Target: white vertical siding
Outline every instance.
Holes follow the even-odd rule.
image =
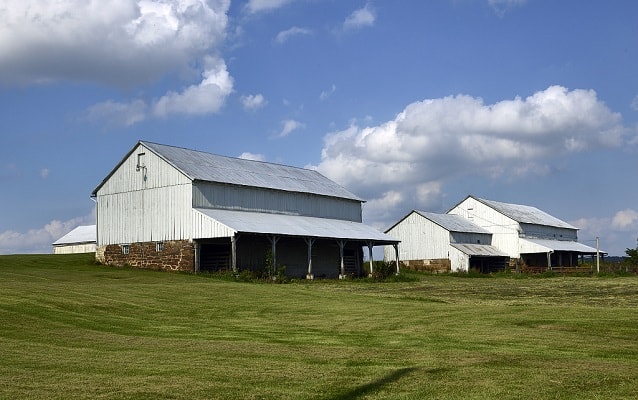
[[[96,251],[96,243],[81,243],[79,244],[65,245],[53,246],[53,254],[70,254],[87,253],[91,253]]]
[[[121,164],[100,189],[97,194],[98,245],[140,242],[144,241],[189,240],[192,234],[191,221],[192,187],[190,179],[140,144]],[[137,168],[138,154],[144,152],[144,168]]]
[[[450,236],[447,230],[427,219],[415,212],[413,212],[387,232],[387,234],[401,241],[399,248],[399,256],[401,260],[416,260],[449,258]],[[388,260],[394,260],[394,248],[391,246],[384,246],[384,258]]]
[[[451,267],[450,267],[452,271],[461,272],[469,272],[469,266],[470,256],[455,248],[450,245],[450,253],[449,260],[450,258]]]
[[[237,233],[229,227],[214,220],[198,211],[193,209],[192,212],[193,239],[208,238],[230,237]]]
[[[520,258],[518,242],[520,229],[519,223],[471,197],[469,197],[450,211],[449,214],[455,214],[463,217],[492,233],[492,245],[514,258]]]

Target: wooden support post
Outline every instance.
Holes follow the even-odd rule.
[[[346,240],[338,240],[337,242],[339,247],[340,253],[340,272],[339,279],[344,279],[346,278],[345,274],[344,253],[344,248],[346,244]]]
[[[550,270],[552,269],[551,260],[551,252],[547,252],[547,269]]]
[[[370,276],[372,276],[374,272],[373,262],[373,242],[368,240],[367,245],[369,252],[369,258],[370,272]]]
[[[398,243],[394,243],[393,246],[395,251],[396,269],[396,275],[399,275],[400,273],[400,269],[399,264],[400,266],[399,254]]]
[[[272,261],[273,265],[272,266],[273,280],[277,279],[276,278],[277,272],[276,249],[276,245],[280,238],[275,235],[269,235],[268,238],[271,243]]]
[[[239,238],[237,233],[236,235],[231,236],[231,268],[233,272],[233,273],[237,274],[238,271],[236,259],[236,252],[237,254],[236,245]]]
[[[308,269],[306,279],[310,280],[314,280],[314,276],[312,272],[312,247],[316,239],[312,238],[306,238],[304,239],[308,247]]]

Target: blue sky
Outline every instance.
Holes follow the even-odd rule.
[[[638,3],[632,0],[434,0],[430,1],[260,0],[238,1],[216,0],[124,0],[109,2],[97,0],[4,0],[0,10],[0,253],[51,252],[51,243],[76,226],[95,222],[90,193],[139,139],[228,155],[316,169],[366,200],[363,221],[384,230],[413,209],[443,213],[470,194],[488,199],[535,206],[580,228],[579,240],[592,246],[599,235],[601,248],[613,255],[623,255],[626,248],[635,247],[638,236],[638,44]]]

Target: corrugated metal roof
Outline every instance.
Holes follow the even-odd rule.
[[[424,212],[415,210],[415,212],[424,217],[439,225],[445,229],[451,232],[478,233],[485,234],[489,234],[491,233],[468,220],[458,215],[450,214],[443,214]]]
[[[590,254],[596,254],[596,249],[578,242],[572,241],[561,241],[557,240],[541,239],[521,238],[520,240],[523,242],[528,242],[552,251],[567,251],[583,253]],[[600,253],[606,253],[604,252],[599,250]]]
[[[570,229],[579,229],[535,207],[530,206],[506,203],[478,198],[475,197],[475,199],[491,207],[512,219],[520,223],[533,224]]]
[[[87,226],[79,226],[74,229],[53,243],[53,245],[61,245],[81,243],[85,243],[96,242],[97,233],[96,232],[96,225],[91,225]]]
[[[222,156],[204,152],[154,143],[141,141],[141,143],[171,164],[193,180],[207,181],[295,192],[308,193],[360,201],[364,201],[336,183],[316,171],[302,168],[264,162]]]
[[[475,256],[487,256],[510,257],[505,253],[501,252],[500,250],[495,247],[490,245],[470,244],[451,243],[451,246],[455,248],[468,255]]]
[[[400,242],[370,226],[357,222],[313,217],[240,211],[195,208],[201,213],[213,219],[237,232],[244,233],[270,234],[294,236],[356,240],[370,240],[387,244]]]

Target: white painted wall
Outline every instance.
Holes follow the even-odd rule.
[[[97,193],[97,245],[102,245],[154,241],[177,240],[189,240],[193,237],[191,225],[192,185],[190,179],[140,144],[117,168]],[[138,156],[143,153],[143,168],[137,168]]]

